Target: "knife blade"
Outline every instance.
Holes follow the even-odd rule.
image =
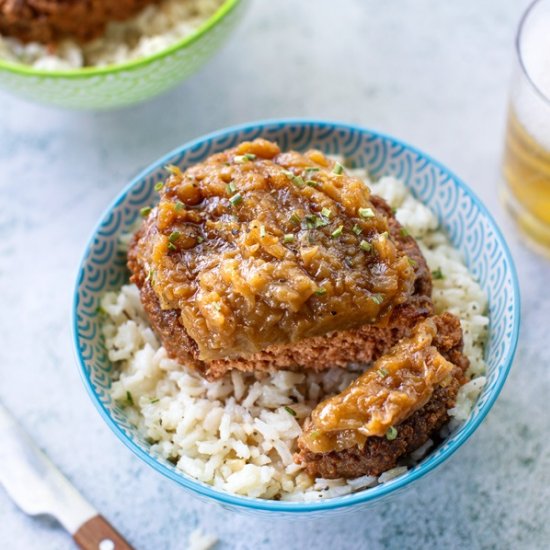
[[[63,475],[46,455],[36,445],[0,403],[0,483],[18,506],[29,515],[47,514],[55,517],[74,538],[81,548],[107,550],[132,548],[85,499]]]

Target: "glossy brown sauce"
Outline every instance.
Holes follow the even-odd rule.
[[[370,203],[370,190],[361,179],[347,175],[341,167],[318,151],[281,153],[276,143],[258,139],[214,156],[182,173],[176,168],[160,190],[160,203],[152,212],[138,246],[140,261],[150,275],[149,279],[163,309],[178,309],[186,332],[196,342],[201,360],[229,358],[253,353],[275,344],[290,343],[332,331],[348,329],[368,323],[383,323],[395,305],[404,302],[413,291],[415,275],[408,258],[400,251],[388,233],[387,217]]]
[[[376,361],[372,367],[353,382],[341,393],[320,403],[312,412],[311,421],[302,436],[302,440],[310,451],[320,453],[338,451],[355,446],[363,447],[367,438],[371,436],[383,436],[408,417],[427,403],[437,386],[443,386],[450,380],[454,365],[445,359],[432,344],[433,339],[437,333],[437,328],[433,319],[428,319],[418,325],[411,337],[403,340],[394,347],[391,352]]]

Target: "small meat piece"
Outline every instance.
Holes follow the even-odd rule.
[[[449,421],[448,410],[454,406],[459,388],[465,381],[464,374],[470,363],[462,352],[462,332],[459,320],[448,312],[433,318],[437,331],[431,343],[443,357],[454,365],[450,376],[440,385],[435,388],[429,400],[421,407],[396,426],[397,436],[393,439],[379,435],[362,438],[361,445],[355,444],[341,450],[322,452],[312,452],[309,447],[308,437],[316,427],[309,418],[304,425],[304,435],[298,440],[299,452],[296,456],[296,461],[305,465],[306,472],[313,477],[332,478],[355,478],[364,475],[376,476],[396,466],[399,459],[409,454],[421,446],[430,438],[436,436],[439,430]],[[349,434],[332,434],[333,441],[351,441]],[[376,363],[371,369],[377,369]]]
[[[100,35],[104,30],[107,23],[111,21],[122,21],[132,16],[149,4],[157,2],[157,0],[5,0],[0,0],[0,34],[17,38],[24,42],[36,41],[45,44],[54,44],[64,38],[72,38],[80,42],[86,42]]]
[[[128,265],[152,325],[171,357],[195,366],[209,379],[219,378],[232,368],[247,371],[306,368],[319,371],[330,367],[371,362],[409,332],[421,320],[433,314],[430,272],[415,240],[405,234],[385,201],[373,195],[362,181],[347,175],[319,151],[281,153],[276,144],[257,139],[215,156],[183,173],[175,170],[162,189],[160,205],[150,213],[128,249]]]

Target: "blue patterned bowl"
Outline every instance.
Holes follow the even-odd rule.
[[[293,516],[304,513],[336,513],[364,507],[401,490],[445,461],[467,440],[480,424],[496,400],[510,369],[517,342],[520,316],[520,300],[516,273],[508,247],[489,212],[467,186],[444,167],[423,153],[391,137],[366,129],[338,123],[291,120],[260,122],[223,130],[184,145],[152,165],[127,186],[102,217],[89,242],[79,271],[74,303],[74,339],[79,365],[84,382],[95,405],[115,434],[137,455],[156,470],[201,497],[240,511]],[[353,166],[367,168],[373,177],[389,174],[404,180],[416,197],[434,211],[454,244],[463,254],[467,264],[489,297],[490,336],[486,352],[488,381],[469,418],[462,427],[418,465],[394,480],[358,493],[314,503],[282,502],[241,497],[215,489],[180,472],[171,463],[152,453],[149,446],[112,401],[109,392],[113,367],[108,361],[100,333],[99,320],[96,312],[101,295],[107,290],[119,288],[127,279],[124,255],[117,251],[117,236],[130,230],[138,217],[140,208],[155,201],[154,184],[164,175],[164,165],[173,164],[185,168],[242,141],[261,137],[277,141],[283,150],[317,148],[327,153],[343,155]]]

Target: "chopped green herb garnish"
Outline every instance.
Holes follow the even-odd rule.
[[[330,209],[325,207],[321,211],[321,215],[326,218],[328,219],[331,217],[332,213]]]
[[[316,295],[321,296],[325,294],[326,294],[327,290],[323,287],[319,287],[315,292]]]
[[[173,231],[169,236],[168,238],[170,243],[174,243],[180,238],[181,234],[179,231]]]
[[[391,210],[394,215],[397,213],[397,208],[393,207],[392,206]]]
[[[381,368],[377,371],[380,377],[383,378],[387,377],[389,374],[389,373],[385,368]]]
[[[365,240],[362,240],[359,245],[361,249],[367,252],[369,252],[373,249],[372,244]]]
[[[150,402],[152,404],[158,403],[161,400],[158,398],[152,398]]]
[[[344,172],[344,167],[338,162],[336,162],[332,171],[333,174],[340,175]]]
[[[238,155],[234,157],[234,161],[239,164],[244,162],[251,161],[256,159],[256,155],[251,153],[247,153],[243,155]]]
[[[376,304],[380,305],[383,301],[384,299],[382,295],[377,293],[377,294],[372,295],[371,298]]]
[[[319,183],[311,179],[306,181],[306,185],[312,187],[318,187],[319,185]]]
[[[297,414],[295,410],[290,407],[286,406],[284,408],[286,412],[288,412],[290,415],[295,417]]]
[[[343,225],[341,225],[331,233],[331,235],[333,238],[337,238],[341,236],[343,231]]]
[[[104,309],[100,304],[96,309],[96,313],[100,315],[106,315],[106,311]]]
[[[205,241],[204,237],[203,237],[199,235],[199,236],[196,237],[198,243],[200,244]]]
[[[294,242],[295,238],[295,235],[293,234],[285,234],[283,238],[283,243],[289,243]]]
[[[438,267],[437,270],[432,271],[432,278],[438,280],[444,279],[445,277],[443,273],[442,272],[440,267]]]
[[[172,242],[168,242],[168,249],[173,251],[177,250],[177,248]]]
[[[359,216],[366,219],[369,218],[375,217],[375,215],[372,209],[370,208],[359,208],[358,210]]]
[[[235,206],[241,203],[243,199],[240,193],[237,193],[231,197],[230,198],[229,200],[233,206]]]
[[[356,235],[360,235],[362,233],[362,229],[359,225],[355,224],[352,229],[352,230]]]
[[[154,190],[158,192],[163,188],[164,184],[162,181],[160,181],[156,183],[154,187]]]
[[[266,230],[264,225],[261,225],[260,228],[260,237],[263,238],[266,236]]]
[[[152,282],[154,277],[155,271],[156,270],[150,269],[147,276],[146,280]]]
[[[380,238],[383,239],[387,239],[389,237],[389,233],[386,231],[384,231],[384,232],[380,234]]]
[[[391,441],[396,439],[397,435],[398,435],[398,431],[395,427],[391,426],[386,432],[386,438]]]
[[[129,391],[126,391],[126,396],[128,404],[132,406],[134,405],[134,401],[132,395]]]
[[[307,167],[305,170],[305,172],[316,172],[320,171],[320,168],[318,167]]]
[[[410,235],[409,231],[404,227],[403,226],[400,230],[400,233],[402,237],[406,237]]]
[[[185,205],[180,201],[178,199],[175,204],[175,209],[178,213],[179,212],[185,209]]]
[[[300,217],[295,213],[293,213],[289,219],[291,223],[295,224],[299,224],[301,221]]]
[[[416,267],[417,263],[415,260],[407,256],[407,260],[408,262],[412,267]]]
[[[227,183],[226,189],[228,193],[228,194],[233,195],[236,191],[236,187],[233,181],[228,184]]]
[[[147,206],[140,209],[140,215],[143,217],[147,217],[150,213],[152,209],[151,207]]]

